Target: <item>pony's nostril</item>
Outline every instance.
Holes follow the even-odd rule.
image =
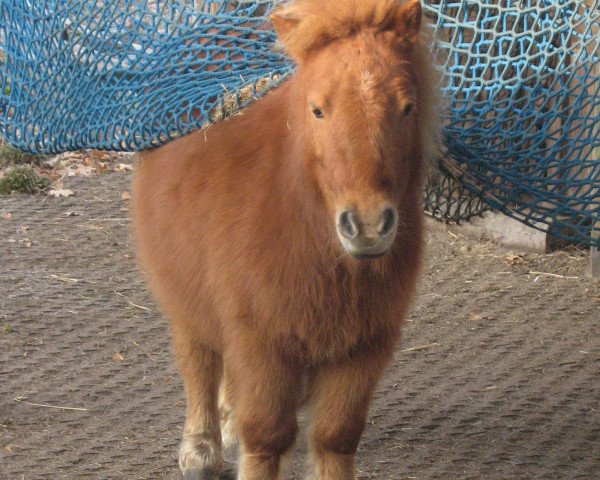
[[[352,210],[345,210],[339,215],[338,222],[338,229],[342,235],[349,239],[353,239],[357,237],[360,233],[358,220],[356,216]]]
[[[379,228],[379,233],[383,236],[387,235],[394,230],[397,224],[397,213],[396,209],[392,208],[387,208],[383,211],[381,222]]]

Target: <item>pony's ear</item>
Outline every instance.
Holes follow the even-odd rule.
[[[419,35],[422,19],[422,9],[420,0],[408,0],[398,8],[394,19],[393,26],[398,35],[410,41],[415,41]]]
[[[281,41],[285,44],[285,42],[288,37],[295,29],[300,23],[300,19],[288,10],[284,9],[280,9],[271,14],[270,18],[274,28]]]
[[[291,7],[277,9],[271,16],[271,21],[281,43],[288,54],[298,63],[302,63],[305,47],[303,39],[298,34],[299,27],[302,19],[298,12]]]

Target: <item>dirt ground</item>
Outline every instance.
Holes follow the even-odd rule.
[[[464,238],[460,230],[433,223],[429,224],[427,265],[418,302],[406,324],[404,339],[378,391],[357,459],[360,479],[600,479],[600,283],[586,277],[587,257],[576,252],[541,255],[509,251],[492,243]],[[182,387],[171,356],[166,323],[146,290],[134,262],[129,227],[129,173],[67,178],[64,186],[75,193],[67,198],[17,195],[0,199],[0,479],[15,480],[51,479],[132,479],[173,480],[179,478],[176,455],[184,414]],[[302,479],[302,441],[287,478]]]

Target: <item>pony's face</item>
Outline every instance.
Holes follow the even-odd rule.
[[[319,191],[345,251],[357,258],[375,258],[387,253],[396,236],[403,207],[402,198],[407,188],[418,188],[420,155],[417,125],[417,87],[411,67],[411,42],[394,30],[362,29],[350,35],[332,40],[306,54],[299,62],[298,83],[301,87],[297,108],[301,109],[302,126],[314,153],[307,160],[307,168]],[[419,25],[412,25],[412,29],[418,29]]]
[[[396,235],[403,191],[409,182],[418,182],[413,176],[414,163],[418,161],[416,123],[416,90],[407,59],[388,45],[391,34],[365,34],[348,39],[339,40],[326,47],[300,68],[300,76],[305,86],[304,116],[315,155],[308,166],[336,226],[338,236],[345,250],[356,257],[379,257],[388,250]]]

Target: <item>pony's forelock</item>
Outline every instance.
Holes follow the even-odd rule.
[[[331,41],[349,36],[355,32],[367,28],[385,30],[390,27],[399,8],[407,2],[400,0],[294,0],[283,4],[275,11],[275,15],[296,20],[296,26],[284,34],[281,39],[285,48],[293,58],[300,59],[312,50]]]

